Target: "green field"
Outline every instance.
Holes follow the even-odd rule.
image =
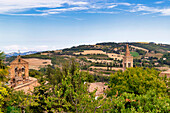
[[[139,53],[137,52],[130,52],[130,54],[134,57],[138,57],[139,55]]]

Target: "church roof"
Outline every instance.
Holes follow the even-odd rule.
[[[19,56],[21,55],[17,56],[17,58],[15,60],[10,63],[11,64],[21,63],[24,64],[22,63],[28,64],[28,62],[24,60]]]
[[[131,56],[129,49],[128,43],[126,46],[126,51],[125,56]]]

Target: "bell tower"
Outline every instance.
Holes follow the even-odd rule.
[[[18,85],[26,83],[29,79],[29,63],[22,59],[20,55],[15,59],[15,60],[10,63],[10,74],[11,82],[10,82],[12,87],[14,87]]]
[[[124,70],[129,67],[133,67],[133,56],[131,56],[129,49],[128,43],[126,46],[126,52],[124,57],[123,58],[123,68]]]

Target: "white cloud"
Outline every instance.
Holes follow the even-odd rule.
[[[109,3],[105,2],[101,3],[97,3],[97,1],[78,0],[0,0],[0,14],[16,15],[31,16],[43,16],[51,14],[56,14],[68,11],[77,11],[81,10],[96,9],[100,9],[111,8],[115,7],[119,5],[129,6],[132,4],[128,3]],[[25,10],[26,11],[30,10],[31,9],[35,10],[35,12],[28,14],[24,13]],[[35,8],[49,8],[49,10],[45,10],[41,9],[42,10],[38,10]],[[65,4],[67,4],[71,6],[72,7],[67,7],[63,8],[64,3]],[[20,13],[18,13],[19,11]],[[23,13],[21,13],[22,11]]]
[[[170,8],[166,9],[162,9],[159,11],[163,14],[162,15],[166,16],[170,16]]]
[[[2,47],[3,49],[3,51],[11,52],[20,50],[23,51],[27,51],[29,49],[27,47],[16,45],[11,45]]]
[[[16,15],[21,16],[45,16],[49,14],[50,14],[50,13],[43,13],[41,14],[7,14],[10,15],[15,15],[18,16]],[[56,15],[58,13],[56,12],[55,12]],[[55,13],[51,13],[52,14],[54,14]]]
[[[150,12],[150,14],[154,13],[158,13],[163,16],[170,16],[170,8],[163,8],[165,9],[151,7],[145,6],[141,4],[137,4],[132,10],[129,11],[132,12],[145,12],[142,14],[149,14]]]
[[[49,14],[54,14],[62,12],[70,11],[74,11],[85,10],[90,9],[86,7],[73,7],[71,8],[67,8],[57,9],[43,10],[43,12],[45,12]]]
[[[129,11],[131,12],[135,12],[142,11],[146,11],[154,13],[158,12],[159,10],[151,7],[145,6],[141,4],[137,4],[132,10]]]
[[[110,3],[112,4],[107,7],[108,8],[113,8],[120,5],[126,6],[130,6],[134,4],[126,3]]]
[[[130,6],[134,4],[126,3],[115,3],[118,5]]]
[[[155,2],[155,4],[161,4],[165,2],[163,1],[159,1]]]
[[[56,50],[57,47],[53,46],[42,45],[38,45],[33,47],[31,46],[32,47],[17,45],[11,45],[7,46],[1,47],[3,52],[4,51],[7,53],[14,52],[18,52],[19,49],[21,52],[34,51],[39,51],[52,50]]]
[[[119,5],[114,5],[116,4],[109,6],[107,7],[109,8],[113,8]]]
[[[107,11],[109,12],[105,11],[89,11],[86,13],[98,13],[102,14],[100,13],[107,14],[118,14],[120,12],[113,12],[109,11],[111,12]]]
[[[1,14],[5,14],[13,12],[19,12],[30,9],[34,8],[38,8],[42,7],[47,8],[53,8],[62,7],[64,3],[65,4],[80,6],[89,4],[87,3],[89,2],[80,2],[80,1],[78,2],[70,0],[49,0],[51,1],[47,0],[0,0],[0,12]]]
[[[87,10],[86,12],[90,11],[94,13],[108,13],[113,14],[116,12],[112,8],[116,7],[117,9],[116,10],[126,11],[128,10],[130,12],[141,12],[144,14],[158,13],[161,15],[166,16],[170,16],[170,12],[169,10],[170,8],[159,8],[151,7],[140,4],[133,4],[126,2],[119,2],[109,3],[105,1],[106,2],[97,2],[96,0],[92,1],[86,0],[0,0],[0,14],[14,15],[33,16],[44,16],[52,14],[57,14],[70,11],[76,11]],[[156,4],[160,4],[165,2],[163,1],[158,1],[154,3]],[[126,9],[117,8],[120,6],[127,6]],[[29,12],[25,13],[25,11],[27,11],[31,10],[32,8],[32,12],[28,13]],[[64,7],[64,3],[65,4],[69,5],[69,7]],[[113,11],[104,11],[105,10],[103,9],[109,9]],[[41,9],[36,9],[38,8],[43,8]],[[103,10],[103,11],[97,11],[99,10]]]

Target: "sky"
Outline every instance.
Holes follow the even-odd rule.
[[[93,44],[103,42],[145,42],[152,42],[170,44],[170,0],[0,0],[0,50],[7,53],[12,52],[17,52],[19,49],[21,52],[30,51],[36,51],[55,50],[85,44]]]

